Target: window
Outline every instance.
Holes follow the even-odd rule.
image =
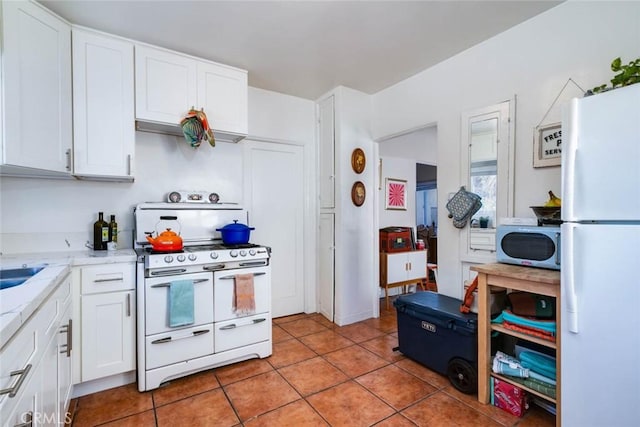
[[[463,145],[461,162],[463,175],[462,181],[468,190],[479,195],[482,199],[482,207],[473,217],[467,227],[464,228],[461,237],[461,253],[463,260],[477,262],[494,262],[495,244],[495,228],[500,218],[513,215],[513,179],[509,178],[513,168],[513,152],[510,141],[513,134],[511,127],[511,106],[516,104],[510,100],[502,103],[462,114],[461,140]]]

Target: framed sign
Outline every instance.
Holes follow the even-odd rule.
[[[359,207],[365,202],[366,192],[364,184],[360,181],[356,181],[352,186],[351,195],[352,201],[354,205]]]
[[[394,210],[407,210],[407,181],[398,179],[386,178],[385,181],[385,209]]]
[[[561,123],[553,123],[555,124],[546,125],[538,127],[534,135],[534,144],[533,167],[539,167],[560,166],[561,162],[562,140],[562,136]]]

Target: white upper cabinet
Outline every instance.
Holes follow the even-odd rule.
[[[331,96],[318,103],[319,125],[319,196],[321,209],[331,209],[335,208],[335,115],[334,96]]]
[[[36,3],[10,1],[2,3],[2,90],[4,99],[2,114],[2,174],[18,174],[36,176],[71,176],[72,120],[71,59],[71,28],[69,24]]]
[[[197,62],[197,108],[204,108],[210,125],[214,130],[214,134],[217,138],[216,130],[243,136],[248,133],[248,83],[246,71],[206,62]]]
[[[81,178],[113,180],[133,180],[133,167],[135,142],[134,87],[134,48],[132,42],[77,27],[73,27],[73,59],[74,175]]]
[[[216,139],[221,141],[236,142],[246,136],[248,128],[248,93],[247,71],[199,59],[164,49],[136,43],[135,52],[136,116],[138,130],[183,135],[178,123],[191,108],[204,109]]]
[[[196,105],[197,99],[196,90],[197,74],[195,61],[188,57],[163,50],[143,45],[136,45],[135,50],[136,111],[135,115],[137,120],[142,121],[179,125],[180,120],[191,107]]]

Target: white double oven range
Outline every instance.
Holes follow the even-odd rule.
[[[145,203],[135,206],[134,245],[137,255],[137,354],[138,388],[141,392],[157,388],[163,382],[203,370],[252,358],[264,358],[272,354],[271,289],[270,248],[255,244],[223,245],[220,233],[215,230],[235,222],[248,224],[248,212],[238,205],[218,203]],[[153,251],[153,245],[146,238],[149,233],[160,234],[168,228],[177,232],[184,243],[180,251]],[[187,297],[193,296],[192,302],[186,307],[188,322],[175,322],[177,311],[186,309],[177,303],[175,290],[186,282],[188,287]],[[238,289],[239,277],[253,282],[249,296],[243,287],[242,303],[251,302],[250,309],[239,310]]]

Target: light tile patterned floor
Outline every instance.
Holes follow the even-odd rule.
[[[436,426],[555,426],[555,417],[534,406],[523,418],[517,418],[497,408],[477,402],[476,396],[462,394],[452,387],[446,377],[432,371],[392,350],[397,344],[397,330],[395,309],[386,310],[382,299],[380,317],[339,328],[318,314],[302,314],[273,320],[273,355],[265,359],[256,359],[210,370],[172,381],[153,391],[140,393],[133,384],[81,397],[71,402],[75,410],[72,426],[76,427],[87,426],[248,426]]]

